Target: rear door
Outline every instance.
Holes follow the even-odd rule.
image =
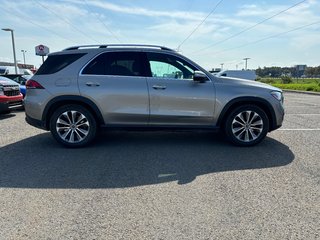
[[[198,69],[183,59],[177,56],[169,54],[152,52],[153,53],[147,53],[148,66],[150,66],[151,76],[147,78],[150,97],[150,125],[164,125],[207,126],[212,125],[215,102],[215,94],[214,85],[208,77],[208,81],[202,83],[193,81],[193,77],[194,71]]]
[[[128,125],[143,125],[148,123],[149,113],[149,99],[146,79],[142,65],[141,57],[141,53],[137,51],[115,51],[113,52],[106,52],[99,55],[92,60],[83,70],[80,74],[78,80],[79,88],[81,95],[94,101],[102,113],[105,123],[111,125]]]

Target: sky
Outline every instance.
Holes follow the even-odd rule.
[[[42,44],[49,47],[50,52],[60,51],[68,47],[78,45],[132,43],[137,44],[152,44],[164,46],[175,49],[207,69],[218,68],[223,64],[223,69],[244,69],[244,58],[248,58],[248,68],[253,69],[266,66],[275,66],[288,67],[299,64],[305,64],[309,66],[320,66],[320,0],[284,0],[280,1],[272,0],[265,1],[255,0],[152,0],[78,0],[0,0],[0,28],[9,28],[14,30],[14,36],[17,61],[23,63],[23,54],[21,50],[26,50],[25,57],[27,64],[33,64],[38,68],[42,62],[42,58],[35,55],[35,46]],[[0,31],[0,61],[13,62],[13,53],[10,32]]]

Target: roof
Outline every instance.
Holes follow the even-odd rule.
[[[163,46],[153,45],[134,44],[108,44],[104,45],[87,45],[73,46],[65,49],[62,51],[74,50],[81,49],[100,48],[154,48],[162,50],[171,51],[176,51],[174,50]]]

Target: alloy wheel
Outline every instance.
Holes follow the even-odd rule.
[[[234,117],[231,128],[233,134],[239,141],[244,142],[250,142],[256,140],[261,134],[263,130],[264,126],[264,124],[261,116],[257,113],[253,111],[242,111]]]
[[[86,138],[89,133],[90,129],[90,124],[86,116],[80,112],[78,111],[65,111],[57,118],[56,125],[56,130],[59,137],[64,141],[70,143],[77,143],[82,141]]]

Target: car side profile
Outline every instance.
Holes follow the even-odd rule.
[[[223,130],[229,140],[233,143],[240,146],[252,146],[262,141],[268,132],[275,130],[281,126],[284,118],[283,95],[281,90],[268,85],[256,82],[237,79],[216,77],[211,74],[194,62],[175,51],[165,47],[150,45],[89,45],[71,47],[59,52],[50,54],[46,60],[33,77],[27,81],[27,92],[25,100],[26,120],[29,124],[46,130],[50,130],[54,138],[60,143],[69,147],[79,147],[87,145],[94,139],[99,127],[130,129],[194,129]]]

